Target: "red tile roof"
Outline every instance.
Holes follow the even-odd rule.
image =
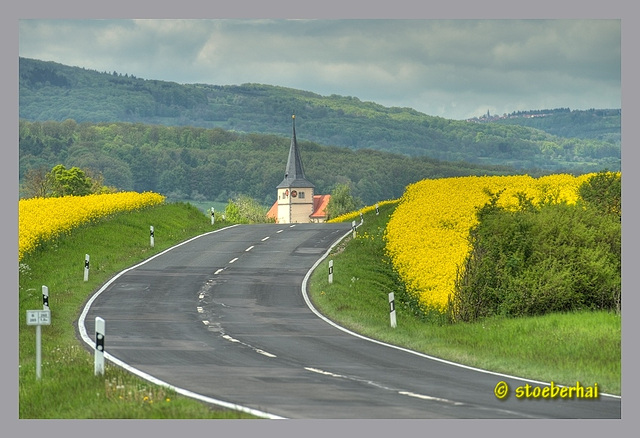
[[[326,218],[327,216],[326,208],[329,202],[331,195],[314,195],[314,210],[310,217],[313,218]]]
[[[276,201],[268,211],[266,216],[268,217],[266,218],[272,218],[277,220],[278,202]]]

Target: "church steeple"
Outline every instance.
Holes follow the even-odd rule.
[[[300,188],[314,188],[315,186],[311,182],[307,180],[304,174],[304,169],[297,143],[295,128],[295,115],[292,115],[292,135],[288,159],[284,179],[276,188],[289,188],[293,187]]]
[[[315,195],[315,185],[306,179],[296,137],[295,124],[295,115],[292,115],[292,136],[288,159],[283,180],[277,187],[277,200],[268,212],[266,217],[273,218],[278,224],[295,223],[324,222],[327,218],[326,208],[331,195]]]

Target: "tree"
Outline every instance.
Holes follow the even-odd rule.
[[[67,170],[64,165],[59,164],[52,169],[48,176],[49,182],[51,186],[51,195],[55,197],[70,196],[84,196],[92,193],[92,180],[86,175],[84,171],[77,167],[73,167]]]
[[[360,201],[355,198],[351,195],[351,191],[349,185],[345,184],[338,184],[331,193],[331,196],[327,208],[328,218],[336,217],[351,212],[357,209]]]
[[[41,167],[29,169],[25,174],[23,188],[27,198],[38,197],[47,197],[51,190],[50,178],[47,177],[49,173],[43,165]]]
[[[225,214],[228,221],[240,223],[261,223],[273,221],[266,218],[267,211],[264,207],[260,205],[258,201],[246,195],[239,195],[234,199],[229,201],[225,209]]]

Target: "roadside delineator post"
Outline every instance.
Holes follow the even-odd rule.
[[[215,211],[214,207],[211,207],[211,224],[214,225],[215,223]]]
[[[85,282],[88,281],[89,273],[90,256],[87,254],[85,254],[84,274],[84,280]]]
[[[392,328],[396,328],[397,325],[396,320],[396,316],[394,300],[394,294],[392,291],[389,295],[390,316],[390,323]]]
[[[105,335],[105,320],[100,317],[95,317],[95,328],[96,336],[95,340],[94,371],[94,375],[104,375],[104,357]]]
[[[154,245],[154,227],[152,226],[150,226],[150,245],[153,249]]]
[[[49,310],[49,294],[48,287],[45,285],[42,286],[43,304],[43,310]]]
[[[356,221],[354,221],[356,220],[352,221],[352,228],[353,234],[353,238],[356,238]]]
[[[328,280],[329,284],[332,284],[333,282],[333,260],[330,260],[329,263],[329,273]]]

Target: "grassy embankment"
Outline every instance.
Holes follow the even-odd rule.
[[[48,244],[23,258],[20,279],[19,307],[19,418],[250,418],[246,414],[215,409],[150,384],[107,363],[105,376],[94,376],[92,355],[75,336],[76,321],[85,300],[115,273],[190,237],[224,226],[220,221],[212,228],[209,218],[195,208],[179,204],[170,204],[138,212],[122,214],[100,223],[79,228],[70,235]],[[398,328],[389,328],[388,292],[395,291],[398,304],[402,292],[384,255],[383,231],[394,204],[381,207],[379,216],[368,212],[356,238],[336,247],[331,257],[335,262],[334,283],[329,285],[326,277],[328,258],[319,267],[310,280],[310,294],[316,306],[330,318],[351,329],[372,337],[436,356],[506,373],[559,383],[574,384],[576,380],[588,385],[596,381],[603,392],[620,393],[620,316],[604,312],[569,314],[512,320],[492,319],[472,324],[440,325],[427,322],[412,313],[409,307],[396,304]],[[35,379],[35,328],[25,324],[26,309],[38,309],[42,307],[41,285],[49,286],[52,325],[42,327],[42,379]],[[90,254],[92,267],[89,282],[83,282],[83,260],[86,253]],[[155,248],[149,248],[149,225],[155,225]]]
[[[527,378],[560,384],[575,385],[576,380],[585,385],[597,383],[603,392],[621,394],[621,316],[611,312],[581,312],[522,318],[491,318],[473,323],[446,324],[429,322],[414,313],[409,305],[402,305],[399,300],[404,294],[385,255],[383,235],[386,224],[396,204],[381,206],[379,217],[373,212],[365,213],[363,225],[358,229],[357,238],[336,247],[328,258],[320,264],[310,279],[309,294],[316,308],[339,324],[369,337],[445,359],[489,370]],[[394,292],[396,309],[397,328],[390,328],[388,292]],[[328,283],[328,262],[332,259],[334,263],[334,282]]]
[[[94,376],[94,356],[76,336],[77,319],[87,298],[112,276],[144,259],[191,237],[228,225],[217,221],[213,227],[209,218],[194,207],[183,204],[166,204],[135,212],[121,213],[97,223],[77,228],[69,235],[47,244],[22,258],[19,280],[19,418],[58,418],[62,419],[105,418],[129,419],[164,418],[182,419],[253,418],[247,414],[215,408],[151,384],[107,362],[104,376]],[[52,321],[50,326],[42,326],[42,355],[41,380],[36,379],[35,348],[35,327],[26,325],[26,310],[42,308],[42,285],[49,287],[49,303]],[[84,282],[84,254],[90,254],[90,281]],[[154,225],[154,247],[150,248],[149,225]]]

